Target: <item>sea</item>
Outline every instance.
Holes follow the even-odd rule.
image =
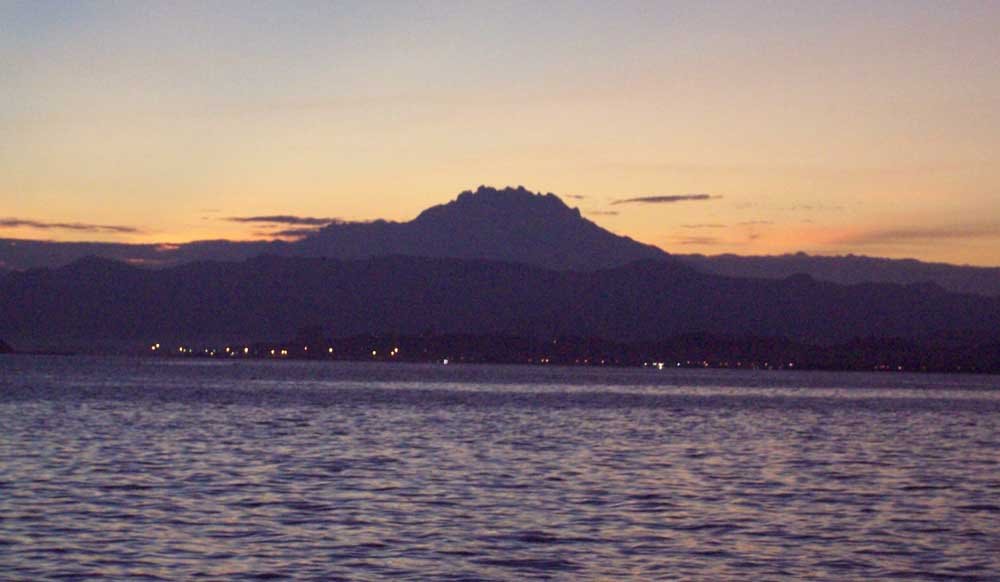
[[[1000,580],[1000,376],[964,375],[272,361],[225,361],[158,358],[0,355],[0,579],[9,580],[783,580]]]

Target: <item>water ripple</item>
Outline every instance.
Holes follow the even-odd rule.
[[[449,372],[417,366],[258,365],[186,366],[154,361],[0,357],[0,571],[12,579],[353,579],[454,580],[567,579],[848,579],[987,580],[999,575],[1000,397],[995,377],[900,377],[899,387],[875,375],[679,373],[674,376],[618,371],[509,369],[486,367]]]

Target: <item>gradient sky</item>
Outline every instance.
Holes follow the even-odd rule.
[[[680,253],[848,253],[1000,266],[1000,2],[209,2],[90,2],[0,1],[0,237],[173,243],[206,238],[253,238],[260,227],[226,217],[268,215],[404,220],[481,184],[554,192],[605,228]]]

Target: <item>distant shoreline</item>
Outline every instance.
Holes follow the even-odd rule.
[[[472,335],[407,336],[401,335],[362,335],[334,339],[304,338],[280,342],[233,342],[225,345],[191,344],[150,344],[144,352],[149,356],[176,358],[333,361],[490,364],[630,367],[698,369],[861,371],[876,372],[973,373],[1000,374],[1000,346],[968,340],[918,342],[898,339],[865,338],[842,344],[825,346],[802,343],[784,338],[728,337],[703,334],[688,334],[650,342],[619,343],[593,338],[556,338],[548,340],[510,336]]]
[[[137,342],[119,343],[117,348],[108,346],[77,349],[66,343],[18,350],[6,343],[0,353],[20,355],[141,355],[160,358],[195,358],[204,359],[444,363],[603,367],[758,370],[791,370],[1000,374],[1000,345],[978,337],[943,339],[909,340],[897,338],[858,338],[850,342],[831,345],[810,344],[779,337],[739,337],[692,333],[654,341],[623,343],[594,338],[564,337],[546,339],[511,336],[463,334],[445,335],[411,335],[389,334],[328,338],[315,333],[285,341],[165,341],[141,344]]]

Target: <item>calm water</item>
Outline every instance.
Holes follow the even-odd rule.
[[[789,579],[1000,579],[1000,377],[618,370],[264,362],[196,362],[103,358],[0,356],[0,577],[12,579],[78,578],[161,579],[299,578],[310,579]]]

